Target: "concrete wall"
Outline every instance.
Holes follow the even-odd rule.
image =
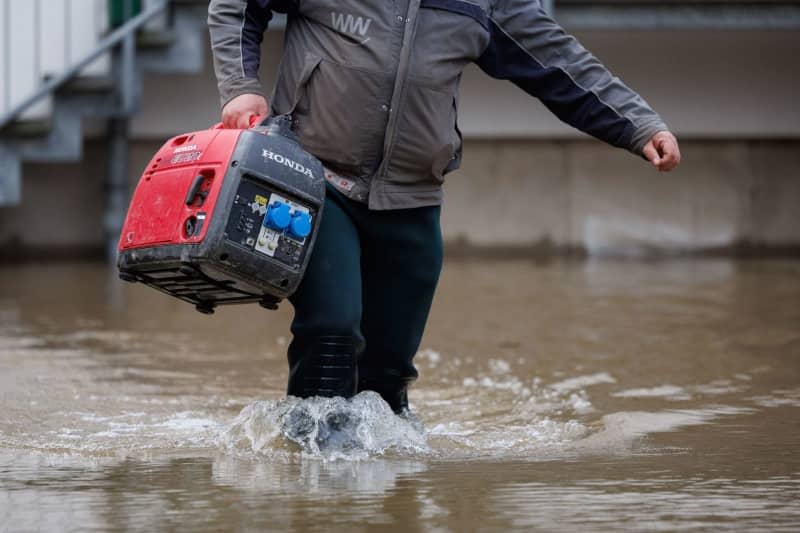
[[[744,246],[800,250],[800,106],[795,103],[800,90],[800,34],[793,32],[626,32],[584,32],[579,38],[619,75],[648,98],[682,139],[684,163],[676,173],[658,174],[636,157],[593,141],[556,121],[542,106],[508,83],[497,82],[472,69],[466,73],[462,89],[460,124],[467,137],[463,169],[447,178],[443,226],[451,250],[476,246],[532,251],[569,250],[630,255],[652,253],[740,249]],[[0,209],[0,248],[15,255],[21,250],[102,251],[103,180],[106,170],[103,128],[95,128],[96,135],[86,143],[86,158],[82,163],[25,165],[22,206]],[[151,75],[145,80],[143,112],[133,122],[131,183],[164,139],[178,132],[205,128],[219,119],[219,109],[211,65],[198,76]],[[267,85],[276,66],[281,35],[267,34],[263,69]]]
[[[674,173],[660,174],[636,158],[593,141],[469,141],[462,170],[448,178],[443,223],[447,240],[473,246],[538,249],[565,248],[582,250],[592,254],[634,255],[689,252],[730,251],[762,247],[790,248],[800,243],[800,142],[689,141],[683,144],[684,165]]]
[[[590,31],[578,33],[580,41],[631,87],[640,92],[651,105],[660,112],[672,129],[685,138],[721,139],[800,138],[800,105],[796,105],[800,87],[800,32],[619,31],[615,32]],[[475,138],[503,138],[572,139],[585,138],[582,134],[562,123],[537,101],[509,83],[491,79],[475,67],[469,67],[463,77],[459,110],[459,124],[465,136]],[[206,71],[199,76],[147,75],[142,113],[134,119],[133,132],[136,138],[163,139],[177,132],[199,129],[220,120],[216,84],[209,59]],[[265,87],[271,87],[280,55],[282,34],[268,31],[263,46],[261,72]]]
[[[23,164],[23,188],[22,203],[17,206],[0,208],[0,255],[10,258],[23,257],[32,254],[46,256],[51,253],[65,255],[101,254],[104,239],[103,218],[105,205],[104,192],[104,179],[107,169],[107,162],[104,157],[105,142],[89,141],[84,148],[85,160],[75,163],[41,164]]]
[[[674,173],[660,175],[639,159],[595,141],[467,140],[463,168],[447,177],[442,227],[451,253],[478,248],[517,253],[542,253],[570,251],[629,256],[670,253],[721,251],[728,252],[763,247],[796,252],[800,243],[800,141],[687,141],[683,146],[685,165]],[[87,159],[82,163],[54,165],[26,165],[22,206],[0,210],[0,248],[7,257],[22,250],[60,254],[67,252],[100,253],[103,242],[103,183],[105,142],[97,140],[86,143]],[[161,142],[136,141],[132,151],[132,184]]]
[[[660,113],[671,128],[684,138],[723,139],[800,137],[800,106],[796,102],[800,84],[800,32],[729,32],[687,31],[681,32],[643,31],[595,32],[577,34],[582,43],[627,84],[638,92]],[[476,68],[467,70],[463,83],[461,104],[463,132],[470,136],[528,137],[545,138],[575,138],[581,135],[553,117],[547,110],[511,84],[490,79]]]

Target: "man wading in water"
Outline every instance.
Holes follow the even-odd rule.
[[[327,166],[327,197],[315,249],[300,287],[290,300],[295,310],[288,356],[290,368],[288,394],[300,397],[323,396],[350,397],[363,390],[377,391],[397,414],[407,408],[407,386],[418,376],[412,361],[420,342],[442,264],[442,241],[439,223],[443,176],[458,167],[461,159],[461,137],[456,124],[459,83],[463,69],[473,61],[492,77],[508,80],[539,99],[563,121],[608,143],[642,156],[663,172],[673,169],[680,161],[678,143],[657,114],[639,96],[611,74],[572,37],[566,34],[534,0],[282,0],[211,0],[208,19],[225,128],[248,128],[252,116],[268,114],[268,105],[258,77],[261,41],[273,11],[288,14],[284,50],[269,113],[291,115],[301,144]]]

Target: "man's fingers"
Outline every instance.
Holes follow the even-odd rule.
[[[678,166],[679,160],[676,154],[671,152],[664,155],[659,166],[659,171],[669,171]]]
[[[671,132],[667,131],[660,131],[654,135],[646,144],[643,148],[643,156],[655,166],[660,171],[664,172],[669,171],[677,167],[680,162],[680,152],[677,140]]]
[[[227,112],[226,114],[223,114],[222,118],[223,128],[230,129],[235,128],[236,124],[236,116]]]
[[[680,163],[680,152],[676,141],[671,137],[662,139],[658,144],[658,151],[661,155],[661,161],[659,165],[659,171],[669,171],[675,168]]]
[[[257,115],[252,112],[244,112],[240,113],[226,113],[222,118],[224,128],[229,129],[246,129],[251,127],[251,122]]]
[[[241,114],[240,114],[238,118],[236,123],[236,127],[240,129],[248,129],[251,124],[251,117],[257,116],[252,112],[246,112]]]
[[[653,142],[649,141],[643,148],[643,154],[645,158],[655,166],[659,166],[661,159],[659,156],[658,150],[655,147]]]
[[[256,117],[260,115],[266,115],[268,108],[266,100],[263,96],[252,94],[243,94],[234,98],[224,105],[222,112],[222,120],[224,128],[235,129],[246,129],[252,126],[251,121]]]

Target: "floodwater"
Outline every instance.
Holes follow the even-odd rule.
[[[146,287],[122,284],[101,264],[0,266],[0,532],[121,530],[178,531],[294,529],[299,531],[368,530],[449,531],[799,531],[800,519],[800,262],[710,260],[651,262],[594,261],[538,263],[527,261],[450,261],[446,266],[418,361],[421,377],[410,397],[421,422],[395,417],[376,396],[364,393],[349,403],[282,401],[286,372],[284,358],[291,309],[268,312],[255,305],[225,308],[210,317]],[[318,437],[295,443],[283,429],[287,414],[300,406],[320,420],[336,409],[348,412],[352,433],[345,445],[321,446]]]

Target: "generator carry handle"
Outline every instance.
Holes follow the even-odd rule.
[[[295,137],[293,130],[293,123],[291,115],[252,115],[249,120],[249,128],[268,127],[272,125],[276,125],[282,135],[291,137]],[[211,127],[211,129],[216,130],[225,129],[225,128],[222,122],[218,122]]]

